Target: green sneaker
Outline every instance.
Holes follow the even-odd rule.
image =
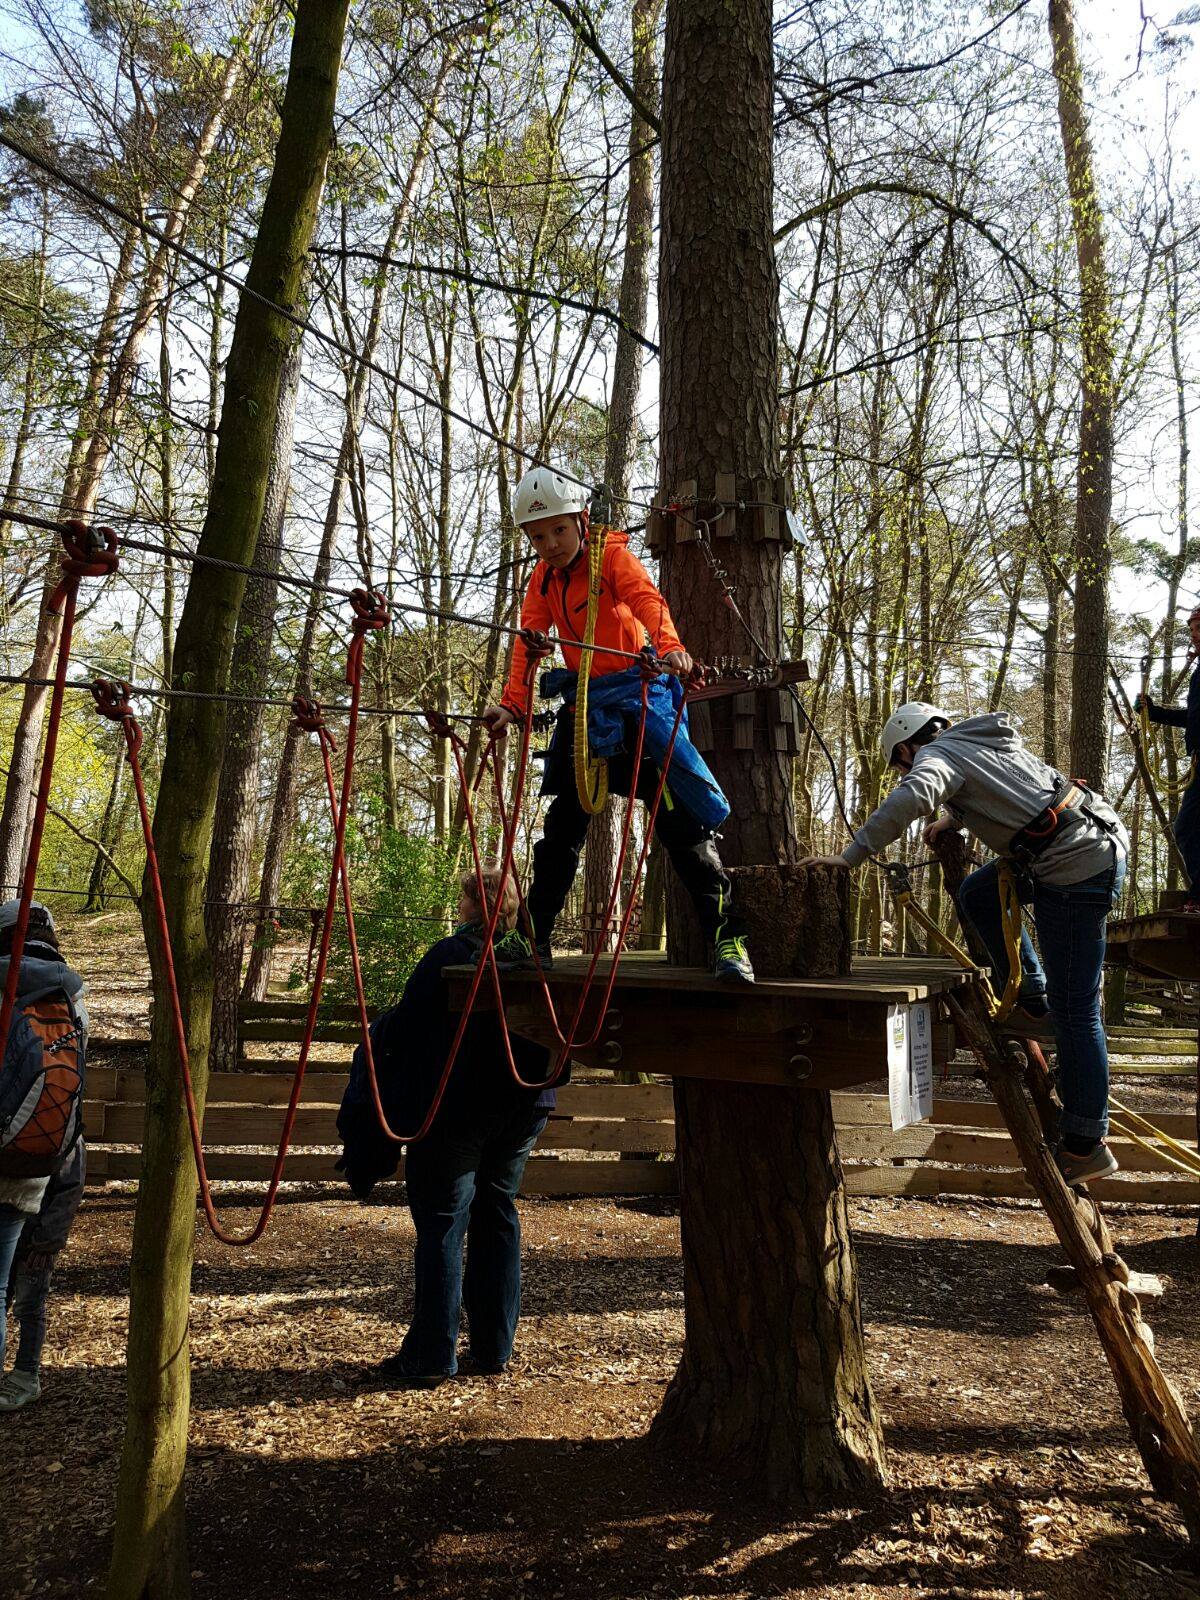
[[[713,975],[720,979],[753,984],[755,980],[753,968],[747,950],[744,935],[720,936],[716,939]]]

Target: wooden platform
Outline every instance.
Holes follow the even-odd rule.
[[[1200,917],[1161,911],[1133,918],[1108,922],[1108,962],[1113,965],[1124,965],[1146,973],[1200,983]]]
[[[968,979],[953,962],[921,957],[863,958],[849,977],[734,984],[714,978],[706,969],[673,967],[659,952],[631,952],[622,958],[614,992],[595,1044],[571,1052],[584,1065],[673,1076],[831,1089],[875,1080],[887,1074],[887,1031],[891,1007],[931,1004],[935,1067],[949,1059],[954,1041],[939,998]],[[555,1040],[535,971],[503,974],[507,1018],[512,1031],[553,1048]],[[562,1028],[569,1028],[590,958],[568,957],[557,959],[547,974]],[[594,1031],[611,959],[602,957],[577,1036],[588,1039]],[[463,1003],[474,970],[468,967],[447,968],[453,1002]],[[485,977],[476,1003],[489,1008],[494,1004],[490,977]]]

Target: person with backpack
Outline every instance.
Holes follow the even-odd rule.
[[[521,1286],[520,1224],[515,1202],[527,1161],[555,1103],[555,1089],[536,1086],[550,1074],[548,1051],[525,1039],[512,1038],[514,1059],[526,1089],[512,1079],[497,1013],[479,1010],[469,1020],[437,1113],[425,1137],[407,1144],[405,1155],[407,1198],[416,1233],[414,1310],[400,1349],[367,1372],[366,1381],[393,1388],[433,1389],[459,1371],[458,1338],[463,1303],[468,1311],[470,1370],[480,1374],[501,1374],[512,1352],[519,1317]],[[486,915],[500,898],[496,937],[515,926],[518,901],[515,880],[493,866],[482,875],[489,908],[480,907],[474,872],[465,873],[460,882],[459,927],[428,950],[408,979],[400,1002],[377,1018],[370,1029],[380,1100],[392,1130],[408,1133],[421,1129],[433,1104],[458,1027],[459,1013],[452,1009],[443,969],[476,961],[481,952]],[[345,1148],[338,1164],[356,1197],[366,1200],[375,1184],[394,1176],[402,1147],[381,1128],[369,1086],[365,1049],[358,1046],[336,1123]]]
[[[0,1410],[15,1410],[40,1397],[40,1362],[51,1261],[65,1240],[82,1194],[84,1167],[81,1115],[88,1018],[82,999],[84,979],[63,961],[53,918],[44,904],[32,903],[16,986],[16,1004],[0,1069],[0,1287],[4,1291],[5,1315],[0,1317],[0,1375],[4,1368],[9,1303],[22,1329],[17,1366],[0,1383]],[[20,903],[13,899],[0,906],[0,989],[8,980]]]

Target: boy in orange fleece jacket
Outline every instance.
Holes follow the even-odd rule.
[[[522,628],[557,634],[568,666],[577,670],[582,652],[571,640],[582,641],[588,604],[587,520],[581,488],[548,469],[539,467],[526,474],[518,487],[515,514],[540,559],[527,588],[521,616]],[[572,757],[574,705],[564,705],[546,766],[543,793],[553,796],[533,858],[533,875],[527,900],[529,927],[508,934],[497,953],[509,967],[533,963],[532,939],[536,939],[543,965],[550,960],[550,937],[575,877],[590,818],[577,796]],[[693,662],[679,638],[665,600],[623,537],[609,537],[605,547],[590,680],[628,673],[630,659],[650,641],[667,669],[683,677]],[[705,935],[714,948],[714,974],[720,977],[752,983],[753,973],[742,929],[730,907],[730,882],[716,849],[711,822],[664,793],[655,832],[694,903]],[[637,719],[629,716],[623,750],[609,759],[609,791],[653,802],[659,774],[645,754],[638,773],[631,770]],[[489,731],[499,734],[529,713],[528,648],[518,640],[505,695],[484,714]],[[678,732],[676,755],[687,742],[686,724]]]

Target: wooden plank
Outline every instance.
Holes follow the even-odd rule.
[[[1021,1164],[1015,1145],[1007,1135],[996,1132],[939,1128],[929,1123],[893,1132],[889,1129],[862,1127],[838,1131],[838,1146],[844,1161],[920,1159],[928,1162],[997,1168],[1019,1168]],[[1123,1171],[1167,1175],[1171,1170],[1160,1156],[1114,1134],[1110,1143]]]
[[[674,1161],[569,1161],[534,1156],[527,1166],[522,1191],[524,1195],[579,1195],[584,1196],[670,1194],[677,1192],[676,1167]],[[263,1185],[271,1175],[272,1159],[269,1155],[245,1152],[217,1152],[207,1162],[209,1176],[215,1181],[238,1181]],[[334,1170],[335,1154],[298,1154],[288,1159],[284,1182],[336,1183],[349,1196],[343,1176]],[[138,1178],[140,1170],[140,1153],[130,1151],[103,1151],[89,1154],[88,1183]],[[396,1176],[402,1177],[403,1163]]]
[[[931,1123],[918,1125],[924,1129],[932,1125],[955,1128],[986,1130],[1003,1130],[1005,1126],[999,1107],[992,1101],[969,1101],[935,1096]],[[858,1126],[877,1126],[891,1128],[888,1098],[879,1095],[833,1094],[834,1121],[840,1129]],[[1168,1134],[1185,1142],[1195,1142],[1195,1119],[1191,1113],[1156,1113],[1150,1118]]]
[[[662,952],[628,952],[622,956],[616,992],[626,988],[689,994],[717,994],[734,999],[738,1008],[752,1011],[766,1000],[832,1000],[881,1004],[911,1003],[965,984],[967,976],[955,963],[901,958],[874,958],[869,967],[856,963],[856,971],[848,977],[788,980],[764,980],[732,991],[728,983],[713,976],[707,968],[670,966]],[[557,957],[547,976],[553,988],[571,989],[584,982],[590,957]],[[507,992],[515,997],[538,980],[536,972],[513,972],[504,976]],[[446,973],[452,984],[464,991],[474,974],[470,966],[447,967]],[[596,991],[607,977],[612,957],[602,956],[597,968]]]
[[[299,1042],[303,1036],[303,1024],[297,1021],[264,1019],[266,1020],[249,1020],[239,1025],[239,1036],[243,1042]],[[361,1032],[357,1023],[328,1021],[318,1023],[313,1036],[316,1041],[357,1045],[361,1039]]]
[[[270,1019],[305,1021],[308,1013],[308,1000],[274,999],[269,998],[262,1001],[238,1001],[238,1017],[247,1020]],[[358,1005],[353,1002],[330,1002],[322,1001],[318,1016],[323,1020],[348,1021],[358,1023]]]
[[[1033,1198],[1033,1192],[1022,1173],[998,1171],[966,1171],[927,1166],[911,1168],[849,1168],[845,1174],[847,1194],[860,1197],[886,1197],[980,1196]],[[1105,1201],[1119,1203],[1192,1206],[1200,1201],[1200,1182],[1185,1180],[1122,1179],[1118,1177],[1091,1184],[1090,1191]]]
[[[552,1117],[538,1141],[538,1149],[560,1149],[607,1152],[673,1152],[675,1141],[673,1123],[657,1121],[569,1118]]]

